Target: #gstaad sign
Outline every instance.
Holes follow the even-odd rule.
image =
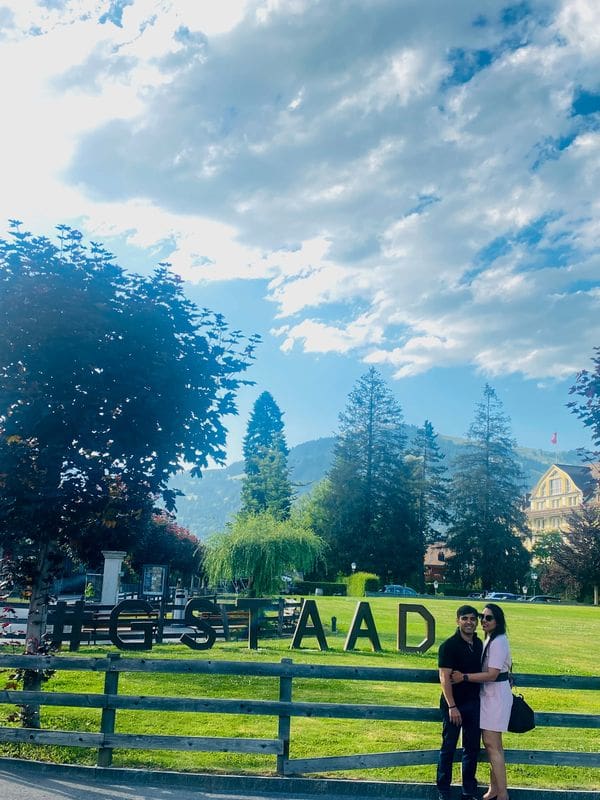
[[[156,640],[157,632],[156,612],[147,600],[122,600],[111,610],[107,620],[109,640],[117,647],[124,650],[150,650]],[[189,600],[186,606],[182,623],[188,629],[179,637],[179,642],[195,650],[207,650],[213,647],[219,634],[219,623],[226,612],[217,604],[208,598],[196,597]],[[435,619],[425,607],[416,603],[398,603],[397,649],[403,652],[426,652],[435,642]],[[299,649],[304,638],[315,637],[321,651],[329,648],[316,600],[305,598],[292,636],[291,649]],[[358,601],[344,645],[344,651],[354,650],[358,639],[367,640],[375,651],[381,650],[380,639],[369,602]],[[53,641],[57,643],[62,641],[66,624],[71,627],[71,633],[66,635],[72,650],[79,646],[85,614],[89,614],[80,603],[67,608],[64,604],[55,612],[53,622]],[[271,598],[245,598],[237,600],[236,609],[248,611],[248,643],[251,650],[258,647],[264,610],[274,604]],[[421,618],[424,628],[424,637],[418,645],[410,646],[407,642],[407,622],[410,614]],[[141,633],[141,641],[131,641],[126,638],[126,627],[129,632],[134,631]]]

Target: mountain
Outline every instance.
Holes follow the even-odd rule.
[[[223,530],[227,521],[239,510],[241,485],[243,474],[243,461],[238,461],[225,468],[205,470],[201,479],[191,477],[189,472],[180,473],[171,480],[172,487],[185,493],[177,501],[177,521],[200,538],[204,538],[214,532]],[[332,460],[335,437],[328,437],[302,443],[290,449],[289,460],[291,478],[298,496],[308,492],[326,475]],[[524,477],[524,492],[529,491],[552,463],[579,464],[581,460],[576,451],[547,452],[542,450],[518,447],[517,451]],[[451,476],[452,462],[466,444],[466,439],[438,435],[438,440]],[[409,439],[417,432],[415,426],[406,426]]]

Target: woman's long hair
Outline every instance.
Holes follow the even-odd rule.
[[[490,635],[490,639],[494,638],[499,635],[505,634],[507,627],[504,613],[501,607],[494,603],[486,603],[485,608],[488,608],[492,613],[496,622],[496,626],[494,630]]]

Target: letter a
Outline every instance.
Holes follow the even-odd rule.
[[[316,636],[320,650],[327,650],[328,646],[317,606],[315,601],[310,599],[304,599],[298,622],[293,637],[290,649],[299,649],[302,640],[305,635]],[[308,626],[309,617],[313,624]]]
[[[344,651],[354,650],[356,643],[358,637],[365,637],[369,639],[373,652],[380,652],[382,649],[369,602],[363,601],[359,601],[357,605],[350,629],[344,647]],[[365,629],[360,628],[363,622],[367,625]]]

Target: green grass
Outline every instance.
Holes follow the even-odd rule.
[[[159,645],[143,657],[275,661],[288,656],[297,662],[432,669],[437,668],[437,644],[453,632],[457,601],[425,599],[424,603],[436,618],[436,645],[424,654],[407,655],[396,652],[397,598],[369,598],[384,652],[374,654],[364,640],[353,653],[343,653],[343,645],[357,600],[337,597],[317,600],[331,650],[319,652],[315,639],[307,636],[300,651],[289,652],[289,640],[261,640],[258,652],[248,651],[244,642],[217,643],[212,650],[199,654],[181,645]],[[582,606],[517,604],[504,604],[516,673],[597,675],[597,643],[600,639],[600,608]],[[440,724],[423,723],[293,718],[291,758],[414,749],[433,749],[440,746]],[[277,720],[269,717],[163,712],[117,712],[117,732],[226,736],[277,737]],[[228,676],[193,676],[128,673],[121,676],[119,691],[129,694],[278,699],[277,679]],[[294,700],[396,704],[433,707],[438,705],[439,689],[437,685],[314,680],[293,680]],[[275,772],[275,757],[240,754],[185,753],[116,750],[114,754],[114,766],[270,774]],[[600,789],[600,769],[508,765],[510,785],[562,788]],[[538,728],[522,736],[506,734],[506,749],[600,751],[599,730]],[[526,689],[524,695],[536,710],[600,714],[600,692]],[[99,731],[99,710],[47,708],[43,708],[43,725],[48,728]],[[2,754],[90,764],[95,763],[96,751],[67,748],[2,745]],[[340,772],[345,777],[409,781],[434,781],[433,766]],[[86,673],[59,672],[47,686],[48,691],[102,692],[103,676]],[[424,624],[416,615],[409,625],[409,643],[416,644],[424,637]],[[81,647],[81,655],[104,655],[110,648]],[[337,616],[338,633],[330,634],[331,616]],[[479,767],[483,782],[488,767]]]

